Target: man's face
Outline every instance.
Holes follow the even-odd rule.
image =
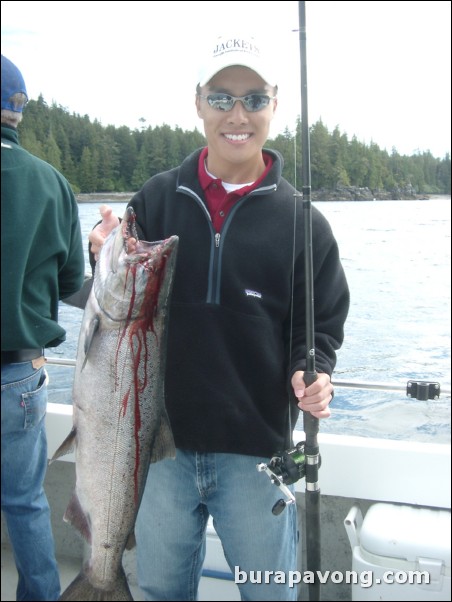
[[[209,105],[206,96],[216,93],[224,93],[236,97],[241,97],[251,94],[264,94],[270,97],[274,97],[274,89],[270,86],[255,72],[245,67],[239,66],[233,66],[224,69],[215,75],[206,86],[201,87],[201,96],[197,95],[196,100],[197,111],[199,116],[204,122],[204,127],[209,149],[209,171],[218,175],[222,166],[227,163],[236,165],[256,161],[262,161],[262,149],[268,137],[270,124],[277,106],[277,99],[272,99],[267,106],[256,112],[248,112],[241,101],[236,101],[232,109],[228,111],[220,110]]]

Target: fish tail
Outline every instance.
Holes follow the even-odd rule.
[[[96,588],[90,583],[89,578],[83,569],[61,595],[59,601],[84,601],[88,602],[93,601],[134,601],[130,591],[124,571],[121,569],[117,579],[111,590],[105,590]]]

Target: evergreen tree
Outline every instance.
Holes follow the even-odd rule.
[[[63,173],[76,191],[92,192],[109,191],[134,191],[141,187],[148,178],[155,174],[176,167],[191,153],[206,144],[204,135],[198,130],[184,131],[177,126],[174,130],[166,124],[154,128],[146,126],[146,119],[140,119],[140,127],[132,131],[127,127],[104,126],[98,121],[91,122],[87,115],[70,114],[65,108],[54,103],[49,107],[41,94],[37,101],[29,101],[18,129],[22,145],[35,155],[49,162]],[[350,141],[337,125],[331,134],[321,119],[310,128],[311,190],[332,189],[343,186],[366,187],[375,193],[382,192],[402,194],[409,189],[421,194],[436,193],[451,194],[451,164],[449,153],[442,159],[433,157],[430,151],[401,157],[394,146],[390,155],[375,144],[365,145],[353,136]],[[294,128],[287,127],[283,133],[267,141],[266,147],[278,150],[284,158],[283,176],[300,190],[302,186],[301,121],[298,117]]]

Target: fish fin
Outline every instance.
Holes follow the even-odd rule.
[[[121,566],[116,581],[108,591],[96,588],[90,583],[89,578],[84,568],[60,596],[59,601],[78,601],[83,600],[88,602],[93,601],[134,601],[128,585],[125,573]]]
[[[91,291],[93,282],[93,276],[85,275],[85,279],[81,289],[76,293],[69,296],[61,300],[65,303],[69,305],[80,309],[84,309]]]
[[[75,445],[76,433],[76,429],[74,426],[71,431],[68,435],[63,442],[54,453],[52,457],[49,461],[49,465],[57,459],[74,451]]]
[[[87,542],[91,545],[91,531],[90,524],[76,493],[74,493],[69,503],[64,515],[63,520],[76,528]]]
[[[133,531],[129,534],[125,547],[128,550],[132,550],[136,545],[136,540],[134,531]]]
[[[88,331],[84,341],[84,351],[85,355],[83,363],[81,367],[81,372],[85,366],[87,361],[90,348],[95,334],[99,328],[100,322],[100,318],[96,315],[89,323]]]
[[[152,450],[150,461],[152,463],[159,461],[165,458],[175,458],[176,452],[175,444],[169,418],[165,407],[162,412],[160,424]]]

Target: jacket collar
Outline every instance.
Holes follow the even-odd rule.
[[[6,140],[13,143],[18,145],[19,143],[18,133],[17,130],[11,127],[5,125],[1,125],[1,136],[2,140]]]
[[[193,190],[198,196],[203,197],[203,191],[198,178],[198,170],[199,158],[204,149],[200,148],[195,151],[183,161],[179,169],[177,187],[181,186]],[[278,185],[281,178],[283,166],[283,159],[281,154],[277,151],[265,148],[264,151],[271,156],[274,163],[264,179],[260,184],[257,190],[264,187],[268,193],[270,187],[274,187]]]

